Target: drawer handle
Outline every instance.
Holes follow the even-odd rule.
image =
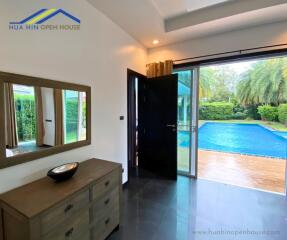
[[[106,225],[108,225],[110,221],[110,218],[108,218],[105,222]]]
[[[70,211],[73,207],[73,206],[74,205],[70,204],[65,208],[64,212],[66,213]]]
[[[106,182],[105,183],[106,188],[110,183],[110,181],[108,181]]]
[[[108,200],[105,200],[104,204],[105,202],[105,205],[108,205],[110,201],[110,199],[106,199]]]
[[[66,232],[65,235],[67,237],[69,237],[73,234],[74,228],[72,228]]]

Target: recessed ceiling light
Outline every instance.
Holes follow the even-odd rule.
[[[155,39],[154,41],[153,39],[153,44],[155,45],[159,43],[159,40]]]

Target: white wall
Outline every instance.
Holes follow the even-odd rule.
[[[188,41],[152,49],[148,50],[148,62],[158,61],[163,60],[170,59],[174,60],[205,55],[209,54],[220,53],[228,51],[234,51],[249,48],[259,47],[264,46],[278,44],[287,44],[287,22],[279,23],[245,29],[207,37],[203,38],[195,39]]]
[[[119,115],[127,116],[127,83],[126,69],[129,68],[144,73],[146,60],[146,50],[125,32],[85,1],[73,0],[66,1],[62,0],[27,0],[23,1],[15,0],[0,0],[0,71],[5,71],[88,85],[92,87],[92,145],[9,168],[0,170],[0,192],[3,192],[44,176],[49,168],[65,162],[76,161],[82,161],[94,157],[110,160],[122,163],[125,169],[124,182],[127,178],[127,120],[119,121]],[[76,32],[60,32],[56,31],[38,32],[17,32],[9,31],[8,25],[9,21],[17,21],[42,8],[63,8],[81,19],[81,30]],[[61,16],[52,21],[62,21]]]

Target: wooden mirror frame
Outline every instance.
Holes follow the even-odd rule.
[[[16,74],[4,72],[0,72],[0,134],[0,169],[1,169],[27,162],[41,158],[67,151],[77,148],[89,145],[91,144],[91,87],[87,86],[64,82],[57,81],[35,77]],[[21,154],[6,158],[5,123],[4,96],[4,84],[5,82],[24,85],[30,86],[34,86],[52,88],[56,88],[66,90],[71,90],[83,92],[86,92],[86,99],[87,109],[86,113],[87,123],[86,140],[84,140],[59,146],[54,146],[50,148],[38,150],[38,151],[26,153]]]

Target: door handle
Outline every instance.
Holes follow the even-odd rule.
[[[174,128],[178,127],[174,124],[167,124],[166,127],[170,127]]]

